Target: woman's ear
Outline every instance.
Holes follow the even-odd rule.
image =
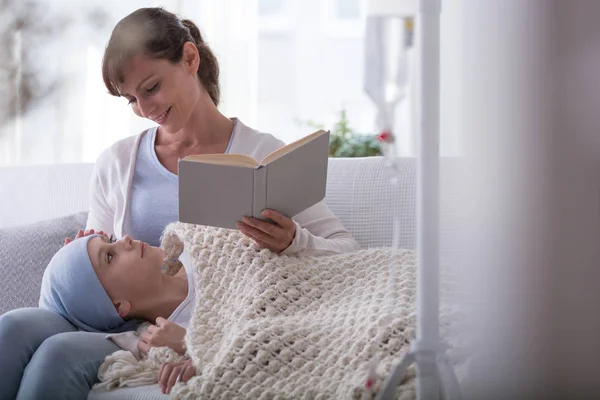
[[[196,75],[198,71],[200,62],[200,58],[198,50],[195,44],[191,42],[185,42],[183,48],[183,55],[182,60],[186,68],[191,75]]]
[[[127,301],[115,301],[113,303],[120,317],[123,318],[127,317],[129,313],[131,310],[131,304]]]

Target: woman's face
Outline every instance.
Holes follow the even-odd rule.
[[[180,131],[189,119],[199,100],[201,91],[201,85],[197,76],[198,62],[198,54],[194,45],[188,42],[184,46],[184,55],[181,61],[177,63],[172,63],[165,59],[151,59],[141,55],[133,57],[128,63],[124,72],[124,82],[121,88],[122,95],[127,99],[136,115],[154,121],[168,132],[173,133]]]
[[[89,240],[87,248],[90,260],[101,283],[109,296],[114,302],[121,301],[127,301],[131,303],[147,298],[154,289],[162,274],[161,270],[165,254],[161,248],[150,246],[146,243],[132,240],[128,235],[115,242],[111,242],[105,236],[98,236]]]

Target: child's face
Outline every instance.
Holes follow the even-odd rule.
[[[165,255],[164,251],[160,248],[150,246],[143,242],[133,240],[128,235],[113,243],[103,236],[98,236],[90,239],[87,247],[90,260],[102,285],[113,302],[127,301],[133,304],[148,298],[157,282],[161,277],[161,269]]]

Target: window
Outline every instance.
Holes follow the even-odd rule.
[[[334,9],[335,16],[340,20],[352,20],[356,21],[360,19],[362,15],[361,10],[361,0],[335,0]]]
[[[284,10],[285,0],[259,0],[259,15],[262,17],[270,17],[283,14]]]
[[[363,33],[365,28],[365,0],[322,0],[323,16],[328,35],[336,37],[355,37],[353,38],[363,37]]]
[[[293,17],[294,13],[293,6],[294,0],[258,0],[258,15],[259,19],[258,26],[261,33],[287,34],[293,30]]]

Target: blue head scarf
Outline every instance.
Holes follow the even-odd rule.
[[[92,332],[117,332],[132,329],[132,324],[127,322],[120,317],[114,305],[99,280],[89,258],[87,247],[89,240],[100,235],[96,234],[77,239],[60,249],[53,257],[46,269],[42,281],[39,307],[47,309],[58,313],[80,329]]]

